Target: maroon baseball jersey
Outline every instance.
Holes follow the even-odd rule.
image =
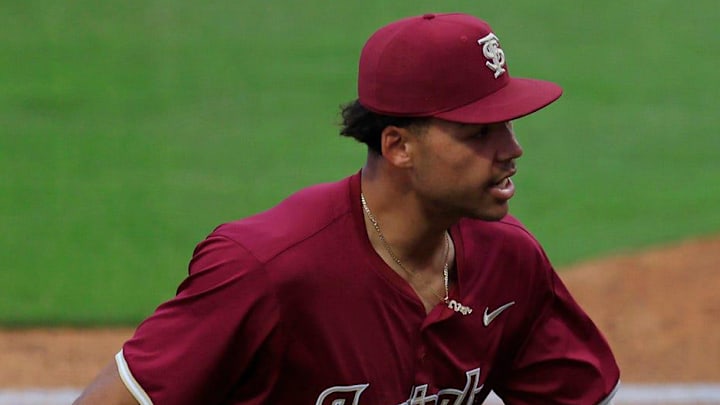
[[[338,182],[315,186],[296,193],[272,209],[246,219],[222,225],[197,246],[189,267],[189,275],[179,287],[176,297],[161,305],[138,329],[116,357],[122,379],[141,404],[274,404],[363,405],[480,404],[491,389],[508,404],[605,404],[619,382],[619,371],[606,340],[568,293],[537,242],[519,222],[510,216],[496,223],[464,219],[450,230],[456,249],[457,280],[449,296],[474,310],[466,316],[441,303],[428,314],[413,289],[376,254],[367,236],[360,200],[360,174]]]

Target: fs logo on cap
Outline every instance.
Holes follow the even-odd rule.
[[[482,47],[484,56],[488,59],[486,66],[494,72],[494,77],[497,78],[507,70],[503,67],[505,64],[505,56],[503,50],[500,48],[498,39],[492,32],[477,41]]]

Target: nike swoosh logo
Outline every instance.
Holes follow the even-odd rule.
[[[488,312],[489,308],[487,306],[483,315],[483,323],[485,327],[488,327],[491,322],[506,309],[515,304],[516,302],[512,301],[500,307],[489,313]]]

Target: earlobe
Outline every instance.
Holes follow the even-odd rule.
[[[382,156],[392,165],[403,168],[410,167],[412,162],[411,155],[412,146],[411,143],[411,135],[409,129],[393,126],[386,126],[381,135]]]

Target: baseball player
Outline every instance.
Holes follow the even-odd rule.
[[[608,344],[559,279],[537,240],[507,210],[514,191],[515,162],[523,152],[515,137],[511,122],[546,106],[561,96],[561,88],[550,82],[510,77],[507,57],[497,34],[482,20],[465,14],[429,14],[400,20],[379,29],[367,41],[360,56],[357,100],[344,106],[342,133],[368,145],[367,161],[359,172],[339,181],[303,189],[266,212],[220,226],[195,248],[187,276],[174,298],[158,307],[76,402],[80,404],[266,404],[369,405],[480,404],[492,390],[508,404],[609,404],[618,386],[620,373]]]

